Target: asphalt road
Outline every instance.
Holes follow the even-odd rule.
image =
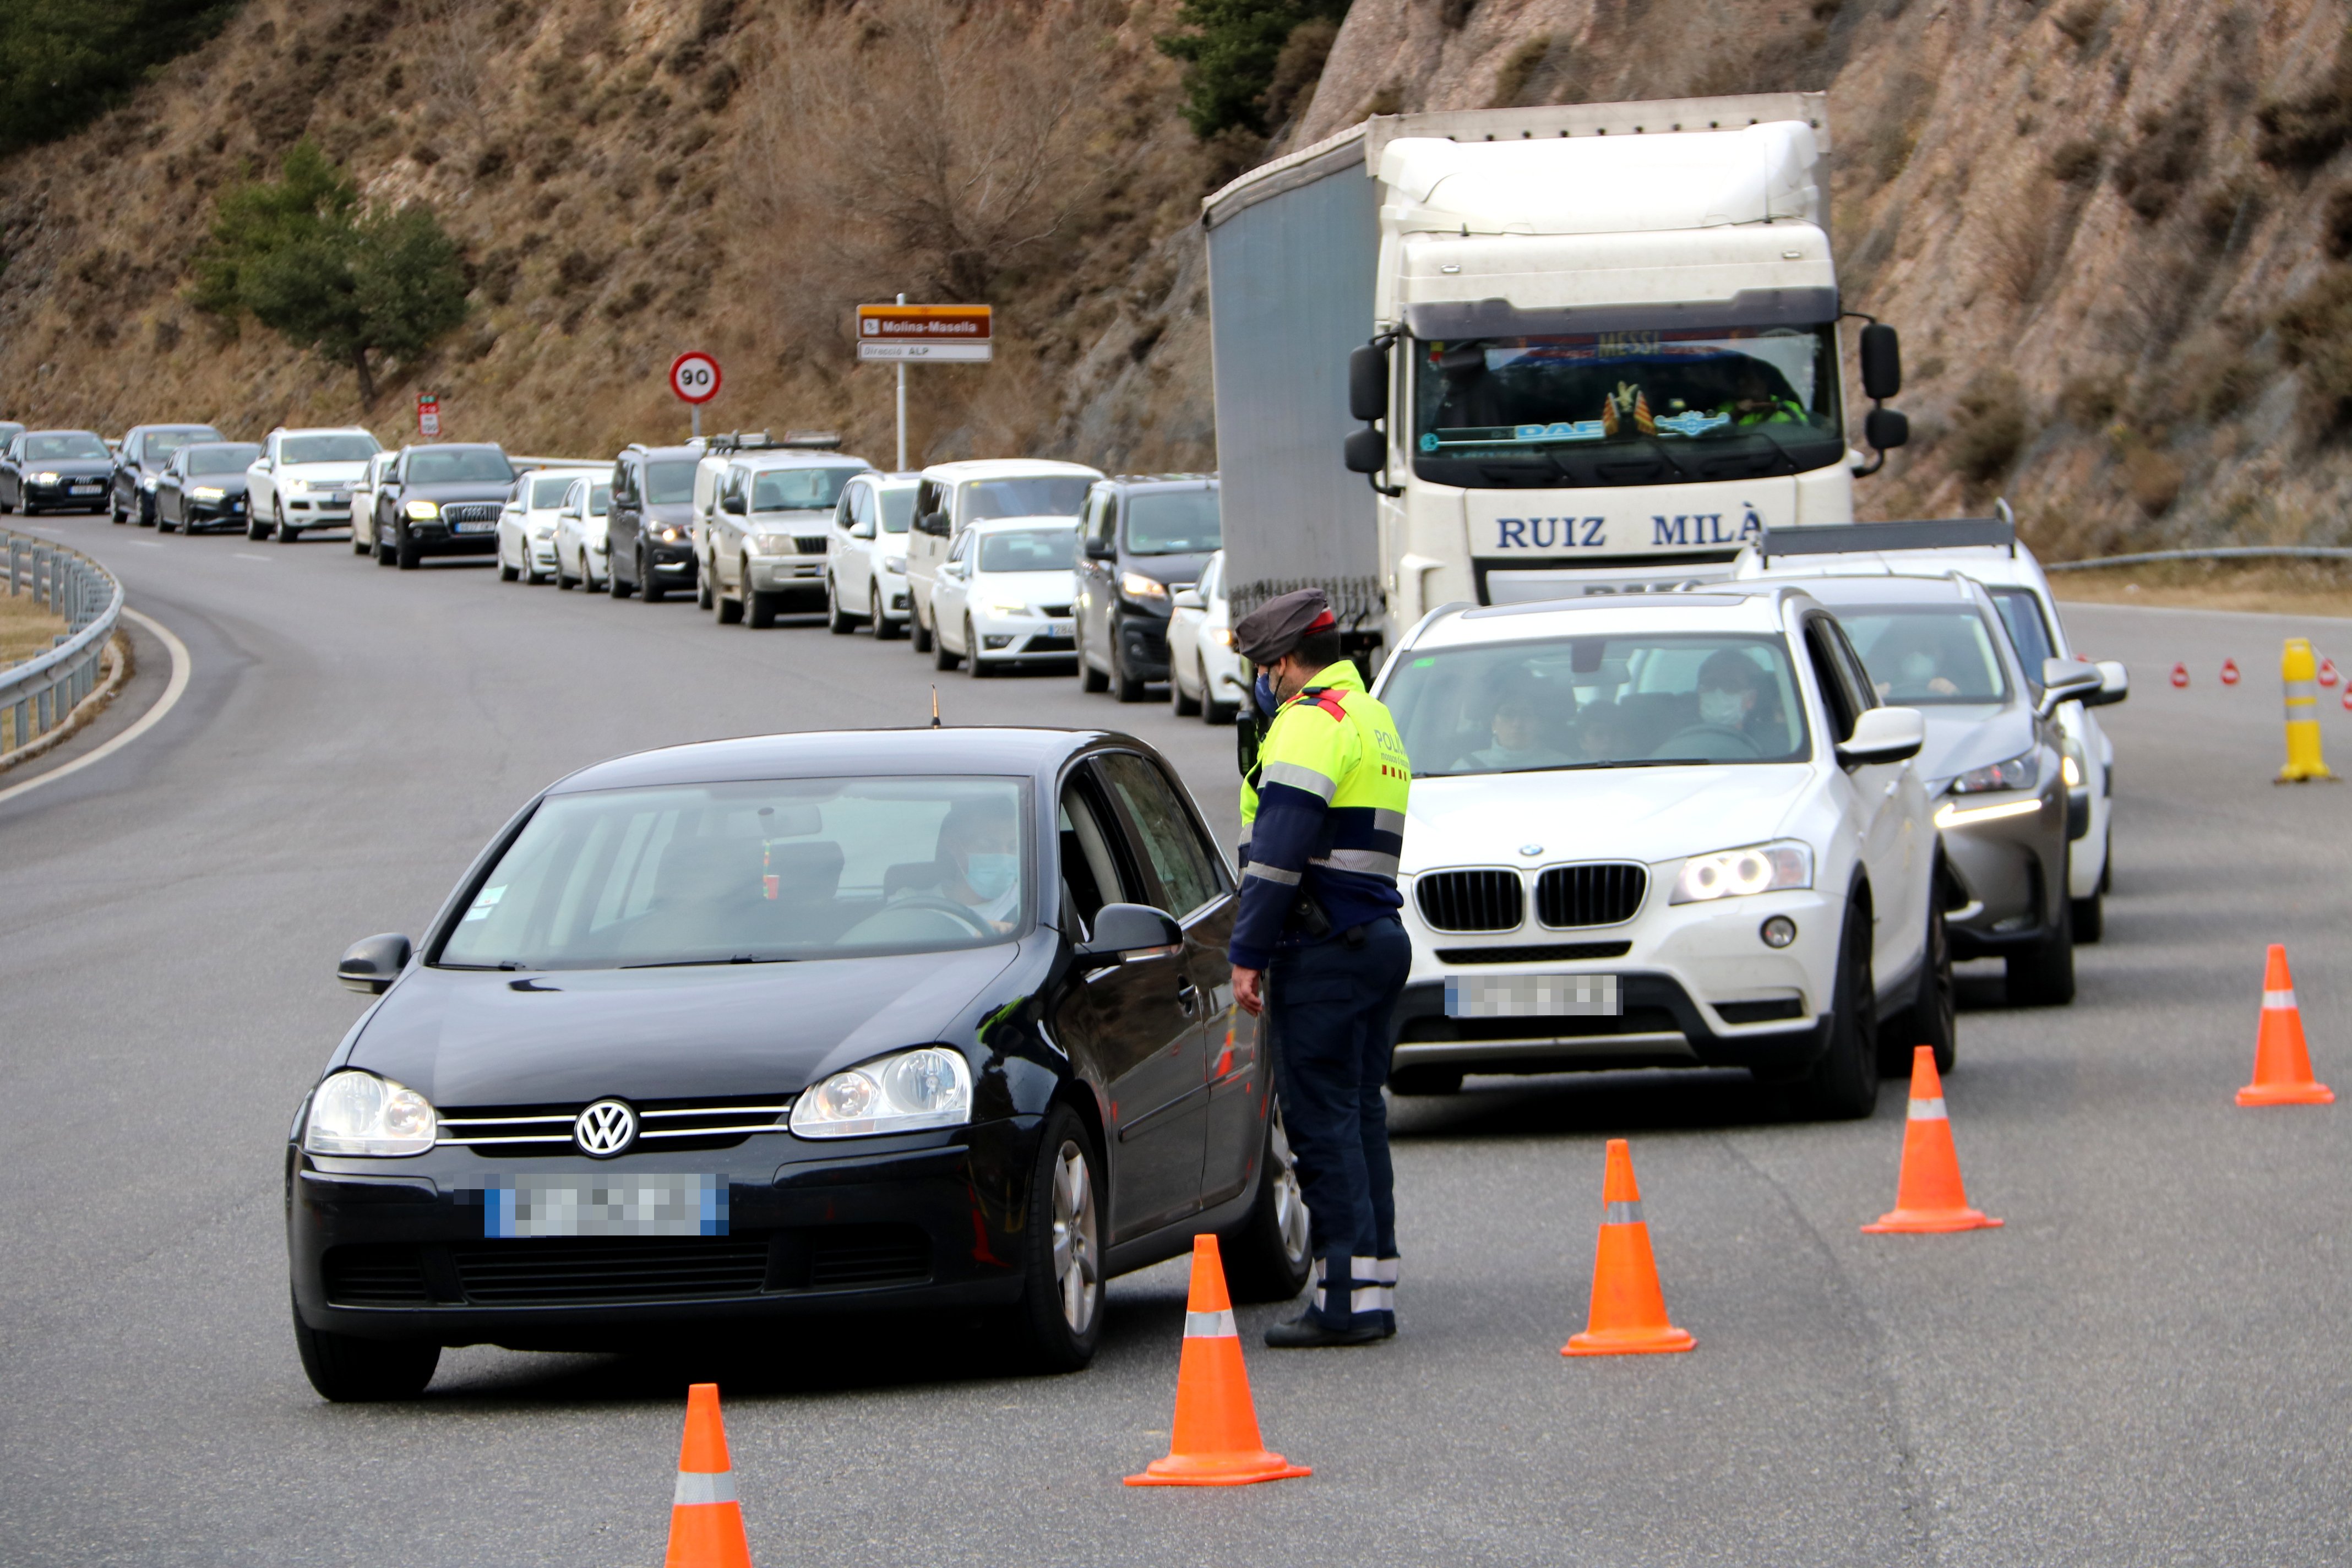
[[[2131,661],[2139,692],[2108,717],[2120,751],[2116,895],[2071,1009],[2006,1011],[1990,971],[1966,983],[1958,1067],[1946,1086],[1972,1197],[2008,1226],[1955,1238],[1861,1236],[1893,1198],[1905,1090],[1891,1083],[1867,1124],[1795,1123],[1737,1073],[1491,1081],[1395,1109],[1405,1274],[1399,1339],[1369,1351],[1279,1355],[1244,1339],[1266,1439],[1316,1476],[1239,1491],[1129,1490],[1118,1481],[1165,1450],[1182,1315],[1181,1264],[1118,1281],[1101,1359],[1067,1379],[1006,1377],[955,1326],[885,1321],[782,1334],[770,1352],[618,1357],[453,1351],[423,1401],[378,1408],[328,1406],[307,1387],[287,1329],[278,1169],[289,1113],[362,1003],[332,984],[332,961],[358,935],[421,928],[470,855],[530,792],[569,769],[627,749],[763,730],[920,722],[936,678],[947,721],[1120,725],[1168,750],[1231,835],[1230,732],[1083,695],[1068,675],[980,682],[821,626],[722,630],[694,610],[508,585],[476,565],[396,575],[324,539],[290,548],[56,520],[46,525],[110,561],[195,661],[186,700],[128,749],[0,809],[0,1563],[645,1564],[660,1560],[687,1380],[718,1378],[756,1560],[832,1563],[2338,1563],[2352,1556],[2351,1110],[2243,1110],[2266,942],[2288,942],[2319,1074],[2352,1092],[2351,790],[2279,790],[2278,639],[2299,631],[2352,655],[2352,624],[2084,607],[2068,614],[2089,651]],[[1555,1352],[1583,1321],[1607,1135],[1631,1136],[1671,1311],[1700,1342],[1692,1355],[1565,1362]],[[2352,715],[2327,713],[2339,766],[2352,763]],[[2225,655],[2250,671],[2235,690],[2213,679]]]

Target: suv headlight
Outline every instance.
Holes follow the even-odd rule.
[[[964,1124],[970,1121],[972,1099],[970,1068],[961,1053],[945,1047],[927,1047],[892,1056],[832,1075],[800,1096],[793,1104],[789,1125],[794,1134],[808,1138],[835,1138],[890,1133]]]
[[[782,533],[760,532],[748,535],[750,545],[755,553],[772,555],[797,553],[798,545],[795,536]]]
[[[1810,846],[1785,840],[1772,844],[1691,857],[1685,864],[1670,897],[1670,904],[1713,901],[1718,900],[1812,886],[1813,858]]]
[[[360,1069],[344,1069],[329,1076],[314,1091],[306,1121],[302,1148],[313,1154],[378,1156],[408,1156],[428,1152],[434,1145],[437,1122],[436,1110],[422,1095],[393,1080]]]
[[[409,519],[416,521],[429,521],[439,517],[440,509],[437,503],[428,500],[410,500],[404,504],[404,511]]]
[[[60,475],[55,471],[42,471],[34,476],[35,482],[47,485],[53,485],[59,482]]]
[[[1163,600],[1169,598],[1166,584],[1140,573],[1129,571],[1123,573],[1119,580],[1119,591],[1131,598]]]
[[[1995,763],[1964,772],[1953,780],[1949,787],[1951,794],[1961,795],[2021,790],[2033,787],[2039,780],[2039,752],[2031,750],[2013,757]]]

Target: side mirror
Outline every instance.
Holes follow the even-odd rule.
[[[850,537],[858,540],[870,540],[876,537],[875,526],[870,521],[858,524],[850,531]]]
[[[1173,607],[1192,610],[1202,610],[1205,606],[1196,587],[1179,589],[1172,596]]]
[[[579,521],[582,514],[578,508],[571,507],[564,507],[559,513],[559,518],[563,520]]]
[[[1378,429],[1369,426],[1348,434],[1343,447],[1343,459],[1348,471],[1365,475],[1377,474],[1385,466],[1387,454],[1386,437]]]
[[[1873,321],[1863,329],[1860,339],[1860,357],[1864,391],[1874,400],[1890,399],[1899,394],[1903,381],[1898,335],[1895,328]]]
[[[1385,350],[1369,343],[1350,352],[1349,365],[1349,395],[1350,417],[1367,423],[1383,418],[1389,408],[1389,364]]]
[[[1864,439],[1874,449],[1883,452],[1905,446],[1908,438],[1908,423],[1906,415],[1895,409],[1879,407],[1869,410],[1864,418]]]
[[[1845,762],[1860,764],[1898,762],[1916,755],[1925,742],[1924,716],[1916,708],[1886,707],[1869,710],[1857,718],[1851,736],[1837,747],[1838,755]]]
[[[721,510],[728,514],[740,516],[746,514],[746,505],[743,498],[739,495],[730,495],[721,498],[720,505]]]
[[[1116,558],[1116,545],[1111,540],[1088,537],[1084,540],[1082,547],[1085,557],[1090,560],[1111,560]]]
[[[2099,666],[2081,659],[2053,658],[2045,659],[2042,671],[2042,694],[2039,707],[2042,713],[2048,714],[2063,702],[2100,691],[2105,684],[2105,675]]]
[[[2086,708],[2110,705],[2126,700],[2129,691],[2129,677],[2126,668],[2120,660],[2096,661],[2095,667],[2103,677],[2098,690],[2084,694],[2080,700]]]
[[[918,531],[939,537],[946,537],[950,531],[948,515],[941,510],[923,514],[916,520],[914,526]]]
[[[1076,955],[1082,958],[1115,958],[1123,963],[1145,962],[1178,955],[1183,949],[1183,931],[1173,918],[1154,907],[1127,903],[1112,903],[1102,906],[1094,922],[1092,938],[1076,948]]]
[[[337,979],[345,988],[364,994],[379,994],[385,991],[410,960],[413,951],[409,938],[397,932],[372,936],[352,944],[341,957],[337,969]]]

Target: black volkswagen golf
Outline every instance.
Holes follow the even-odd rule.
[[[419,945],[388,935],[356,943],[338,972],[352,988],[383,993],[345,1038],[293,1121],[285,1166],[295,1338],[311,1382],[329,1399],[407,1398],[424,1389],[446,1344],[575,1349],[821,1312],[977,1309],[1034,1366],[1083,1367],[1100,1339],[1105,1279],[1182,1252],[1202,1231],[1219,1233],[1237,1300],[1286,1300],[1307,1278],[1307,1221],[1251,1018],[1234,1007],[1223,954],[1235,905],[1232,872],[1170,768],[1145,743],[1109,732],[967,729],[770,735],[620,757],[567,777],[528,803],[470,868]]]

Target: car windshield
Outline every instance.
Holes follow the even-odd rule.
[[[861,470],[845,467],[826,466],[775,469],[760,472],[753,479],[751,510],[755,512],[792,510],[830,509],[835,504],[847,479]]]
[[[697,462],[693,458],[650,462],[646,465],[645,499],[647,503],[656,505],[687,503],[691,500]]]
[[[578,480],[574,477],[536,478],[530,483],[529,505],[535,510],[551,509],[561,506],[572,487]]]
[[[609,482],[596,484],[590,491],[587,505],[587,515],[599,517],[605,516],[608,512],[611,489]]]
[[[2016,587],[1990,590],[2029,682],[2033,684],[2046,659],[2057,656],[2038,597],[2031,589]]]
[[[1434,776],[1676,763],[1791,763],[1809,754],[1804,711],[1784,638],[1760,635],[1651,634],[1561,638],[1415,653],[1392,676],[1381,695],[1396,721],[1416,775]]]
[[[1837,606],[1836,616],[1863,661],[1881,700],[1892,704],[1912,706],[2003,702],[2009,698],[2009,686],[1989,627],[1974,609],[1967,606]]]
[[[167,462],[173,454],[192,443],[219,440],[219,433],[207,427],[177,431],[162,431],[151,433],[142,439],[142,458],[145,462],[159,465]]]
[[[908,531],[918,486],[910,485],[875,488],[880,509],[882,531],[888,534],[906,534]]]
[[[28,460],[107,459],[112,456],[101,439],[89,433],[70,432],[67,433],[27,437],[25,440],[23,457]]]
[[[979,570],[984,573],[1025,573],[1072,567],[1076,524],[1070,526],[1010,530],[988,533],[980,539]]]
[[[515,474],[503,454],[494,450],[478,448],[472,449],[419,450],[409,458],[406,479],[410,484],[463,483],[511,483]]]
[[[964,521],[1036,516],[1078,516],[1093,479],[1087,475],[1054,475],[974,481],[963,486]]]
[[[335,462],[363,462],[381,449],[373,437],[360,432],[287,437],[280,445],[280,460],[288,465]]]
[[[186,447],[185,470],[193,475],[215,475],[243,472],[260,454],[260,447],[250,444],[203,444]]]
[[[1836,462],[1844,450],[1833,328],[1716,328],[1415,342],[1416,469],[1437,482],[1480,486],[1601,486],[1750,478],[1799,472]]]
[[[1202,553],[1216,551],[1222,543],[1218,490],[1211,489],[1144,492],[1131,495],[1126,504],[1126,531],[1128,551],[1137,554]]]
[[[748,963],[950,951],[997,942],[1020,931],[1029,910],[1024,781],[992,777],[851,777],[673,785],[549,797],[485,878],[436,961],[445,966],[586,969]]]

